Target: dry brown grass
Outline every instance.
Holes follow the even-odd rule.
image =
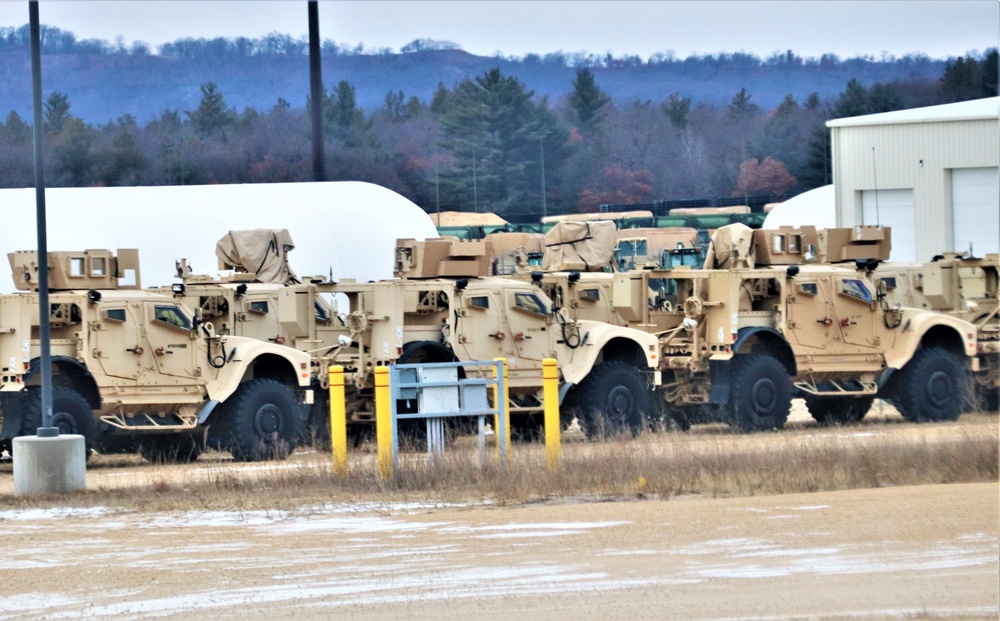
[[[670,433],[648,434],[636,438],[591,442],[567,434],[558,470],[548,471],[544,445],[515,445],[509,468],[501,468],[494,458],[480,467],[474,438],[461,438],[449,447],[445,458],[431,465],[420,453],[403,454],[395,477],[386,482],[379,479],[373,446],[349,454],[349,475],[342,479],[332,476],[329,455],[301,450],[288,461],[237,465],[222,454],[208,454],[194,464],[159,467],[141,461],[135,456],[96,457],[88,466],[88,482],[109,475],[83,492],[56,497],[22,498],[0,494],[0,507],[101,506],[127,510],[166,511],[200,509],[248,510],[257,509],[299,509],[329,502],[396,502],[411,501],[521,503],[555,500],[584,500],[666,498],[687,494],[711,496],[747,496],[925,484],[997,481],[1000,446],[995,415],[967,424],[917,426],[884,422],[845,429],[790,428],[780,433],[741,436],[708,427],[692,434]],[[130,476],[129,484],[112,484],[113,476]]]

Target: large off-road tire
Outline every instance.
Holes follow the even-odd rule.
[[[202,447],[199,437],[188,434],[165,434],[142,437],[138,442],[138,449],[141,456],[148,461],[155,464],[178,463],[189,463],[195,461],[201,453]]]
[[[84,397],[70,387],[54,386],[52,392],[52,426],[58,428],[60,435],[80,435],[84,437],[87,457],[95,447],[95,425],[93,415],[89,404]],[[34,435],[42,423],[42,412],[40,388],[30,387],[24,396],[21,427],[19,435]]]
[[[309,408],[309,420],[304,430],[300,443],[314,448],[319,451],[331,451],[331,429],[329,401],[329,392],[324,390],[314,390],[315,401]]]
[[[509,422],[511,430],[511,440],[519,442],[537,442],[544,439],[544,414],[532,414],[530,415],[512,415]]]
[[[243,383],[210,420],[214,422],[216,442],[221,448],[229,451],[237,461],[258,461],[272,459],[285,459],[293,450],[301,435],[302,422],[298,412],[298,406],[291,392],[284,386],[276,381],[268,379],[253,379]]]
[[[730,396],[726,409],[726,421],[736,429],[743,432],[751,432],[782,429],[787,419],[790,411],[792,387],[787,371],[783,365],[772,357],[765,354],[740,355],[733,359],[733,377]]]
[[[576,410],[580,424],[588,438],[599,438],[625,434],[635,435],[642,431],[645,417],[651,409],[649,394],[641,372],[633,366],[619,360],[596,364],[585,379],[571,391],[569,407]]]
[[[846,425],[855,424],[861,421],[870,409],[875,397],[827,397],[809,396],[804,398],[807,408],[814,419],[822,425]]]
[[[917,422],[952,421],[957,419],[970,396],[970,386],[968,374],[957,356],[942,348],[931,347],[918,350],[910,360],[898,373],[895,379],[893,402],[907,421]]]

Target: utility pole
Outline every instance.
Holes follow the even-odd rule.
[[[544,139],[545,135],[544,134],[539,137],[540,143],[541,182],[542,210],[542,216],[544,219],[547,215],[546,193],[545,174],[544,151]]]
[[[325,151],[323,131],[323,114],[324,92],[322,81],[318,5],[318,0],[308,0],[308,7],[310,86],[312,138],[313,174],[314,181],[325,181]]]
[[[34,162],[36,202],[37,255],[39,270],[39,317],[40,365],[39,371],[42,419],[41,426],[36,433],[39,437],[54,437],[59,435],[58,428],[52,428],[53,407],[52,402],[52,384],[50,338],[51,334],[47,250],[47,234],[44,169],[44,125],[42,110],[39,8],[37,0],[29,1],[29,17],[33,102],[33,114]]]

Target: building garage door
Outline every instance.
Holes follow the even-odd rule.
[[[862,192],[863,224],[870,225],[880,224],[891,228],[892,249],[890,259],[894,261],[917,261],[914,216],[914,198],[912,189],[893,190],[867,190]]]
[[[953,250],[957,252],[967,252],[971,245],[976,257],[981,257],[988,253],[1000,252],[1000,170],[996,167],[953,169],[952,176],[953,233]]]

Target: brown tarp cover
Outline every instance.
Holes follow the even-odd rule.
[[[543,253],[545,246],[545,236],[540,233],[518,232],[506,232],[504,233],[494,233],[486,236],[491,252],[491,258],[506,256],[519,251],[527,253]]]
[[[566,221],[587,221],[610,220],[616,220],[640,218],[651,218],[653,215],[651,211],[645,210],[634,210],[636,211],[596,213],[587,213],[565,214],[549,216],[542,218],[541,223],[550,223]]]
[[[669,216],[692,215],[720,215],[743,214],[747,214],[751,213],[751,207],[744,205],[740,206],[720,207],[699,207],[679,208],[669,209]]]
[[[254,229],[256,230],[231,231],[217,242],[216,253],[219,260],[219,269],[233,269],[237,272],[254,273],[258,282],[284,284],[299,283],[298,279],[288,264],[288,252],[294,248],[294,243],[287,229]]]
[[[546,246],[542,269],[561,271],[571,270],[600,271],[612,262],[617,243],[615,236],[616,226],[612,221],[579,222],[563,221],[556,224],[545,236]]]
[[[675,227],[655,228],[645,227],[643,228],[619,229],[616,234],[616,240],[641,238],[647,241],[648,256],[657,257],[663,249],[674,249],[680,244],[687,249],[698,245],[698,229],[687,227]]]
[[[440,213],[440,223],[438,213],[428,213],[435,226],[447,227],[456,226],[483,226],[504,225],[508,223],[505,219],[491,212],[484,213],[470,212],[445,211]]]
[[[742,267],[749,268],[754,268],[755,252],[753,230],[747,226],[739,223],[735,223],[718,228],[712,235],[712,240],[709,246],[704,267],[708,269],[729,269]]]

